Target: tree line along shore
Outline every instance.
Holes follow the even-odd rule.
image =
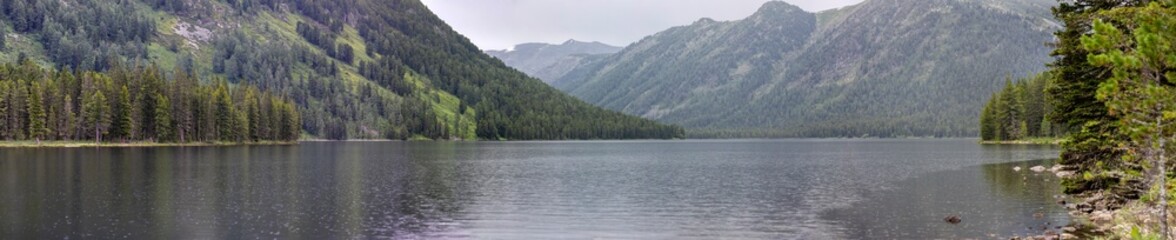
[[[116,66],[106,72],[57,70],[46,70],[24,58],[18,65],[8,64],[0,65],[0,140],[5,141],[0,146],[27,146],[26,142],[64,146],[72,146],[84,141],[103,146],[124,145],[156,146],[161,145],[210,145],[236,143],[280,143],[297,141],[301,132],[300,116],[292,101],[247,85],[229,86],[226,80],[216,79],[202,85],[200,78],[177,68],[169,77],[153,65]]]

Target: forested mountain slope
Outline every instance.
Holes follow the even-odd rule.
[[[521,71],[549,83],[561,77],[583,62],[618,52],[623,48],[596,42],[584,42],[573,40],[569,40],[559,45],[540,43],[530,43],[518,44],[511,50],[490,50],[485,53],[500,59],[509,66],[515,67]]]
[[[244,84],[291,99],[301,112],[303,133],[326,138],[543,139],[668,138],[681,135],[681,129],[591,106],[508,67],[484,53],[444,23],[417,0],[225,0],[209,1],[135,0],[113,1],[79,0],[15,0],[2,2],[0,60],[11,62],[26,58],[46,67],[104,71],[121,62],[154,64],[163,69],[175,69],[206,81],[221,77],[233,84]]]
[[[1007,76],[1026,76],[1043,70],[1050,59],[1048,43],[1053,40],[1051,33],[1058,27],[1049,14],[1050,0],[868,0],[858,5],[813,14],[779,1],[768,2],[755,14],[743,20],[720,22],[704,19],[688,26],[676,27],[646,38],[607,58],[581,65],[554,83],[556,87],[599,106],[696,129],[697,136],[793,137],[892,136],[975,136],[978,130],[975,116],[990,93],[999,90]]]

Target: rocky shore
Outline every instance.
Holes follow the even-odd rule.
[[[1149,226],[1154,226],[1156,221],[1146,205],[1139,201],[1133,201],[1103,192],[1097,192],[1072,195],[1061,195],[1055,196],[1057,203],[1065,206],[1074,219],[1069,225],[1052,229],[1046,229],[1041,235],[1011,237],[1015,240],[1044,240],[1101,238],[1112,239],[1132,239],[1132,228],[1141,228],[1146,231]],[[1075,172],[1064,170],[1069,168],[1062,165],[1055,165],[1049,168],[1042,166],[1035,166],[1028,170],[1039,173],[1049,172],[1054,174],[1060,178],[1075,177]],[[1019,166],[1012,171],[1022,171]]]

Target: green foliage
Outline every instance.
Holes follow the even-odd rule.
[[[3,2],[0,30],[11,26],[28,43],[20,46],[29,50],[29,59],[42,60],[61,69],[105,71],[115,84],[98,87],[111,107],[109,133],[120,139],[134,140],[171,134],[174,141],[248,140],[264,136],[297,139],[301,134],[332,139],[365,138],[389,138],[404,139],[420,136],[435,139],[467,138],[498,139],[551,139],[670,138],[682,136],[680,128],[593,107],[500,64],[453,31],[417,0],[370,1],[364,0],[327,1],[303,0],[164,1],[160,0],[97,1],[16,0]],[[294,104],[273,104],[263,98],[255,103],[241,102],[251,85],[257,91],[280,95]],[[200,75],[226,79],[232,107],[224,101],[226,91],[196,86]],[[166,98],[172,106],[170,134],[159,118],[160,97]],[[55,104],[47,112],[54,122],[66,121],[65,104]],[[26,116],[25,96],[13,96],[7,105],[20,105],[18,116]],[[427,81],[420,87],[411,86],[402,76],[415,73]],[[22,117],[3,120],[5,126],[27,126]],[[93,92],[61,92],[69,95],[92,99]],[[208,38],[180,32],[209,29]],[[453,96],[442,101],[424,99],[424,95]],[[176,69],[164,75],[149,64]],[[29,129],[6,132],[23,139]],[[120,84],[127,85],[130,96],[123,98]],[[166,78],[173,78],[173,83],[163,83]],[[143,66],[129,69],[120,65]]]
[[[0,139],[8,139],[11,137],[6,134],[10,132],[8,126],[9,122],[8,120],[11,113],[9,105],[12,102],[10,94],[12,87],[12,82],[0,81]]]
[[[1,6],[6,14],[0,15],[6,22],[10,22],[15,32],[27,36],[40,36],[36,39],[43,47],[48,58],[59,67],[86,70],[104,70],[111,67],[112,60],[127,58],[147,58],[145,42],[152,40],[155,33],[155,21],[139,10],[134,2],[92,1],[17,0],[3,2]]]
[[[1171,144],[1176,139],[1176,79],[1169,78],[1176,73],[1176,48],[1172,47],[1176,39],[1176,4],[1170,1],[1163,3],[1153,2],[1140,7],[1125,7],[1102,12],[1093,24],[1093,33],[1080,39],[1084,49],[1092,53],[1088,56],[1089,64],[1110,69],[1112,76],[1100,84],[1096,95],[1097,99],[1104,102],[1109,114],[1118,118],[1118,137],[1126,140],[1122,146],[1126,150],[1120,163],[1129,168],[1141,168],[1148,172],[1141,182],[1152,187],[1147,188],[1158,193],[1159,219],[1167,219],[1167,192],[1168,169],[1172,167],[1168,160],[1176,156],[1176,151]],[[1159,228],[1164,238],[1169,238],[1167,220],[1161,220]]]
[[[155,95],[156,102],[154,112],[154,123],[156,140],[158,141],[167,142],[174,141],[175,136],[173,122],[170,114],[175,110],[172,109],[170,101],[164,95]],[[261,139],[261,136],[255,136],[254,139]]]
[[[1064,1],[1053,9],[1053,15],[1063,23],[1064,28],[1055,33],[1057,40],[1053,54],[1056,60],[1049,65],[1055,75],[1047,89],[1047,101],[1051,109],[1046,115],[1057,128],[1066,128],[1070,132],[1069,141],[1062,145],[1061,163],[1077,167],[1081,171],[1096,172],[1101,176],[1107,176],[1106,171],[1120,168],[1117,160],[1123,152],[1117,148],[1122,140],[1122,135],[1118,134],[1118,119],[1108,113],[1105,103],[1095,97],[1101,83],[1110,77],[1110,71],[1103,67],[1091,65],[1088,59],[1089,52],[1082,46],[1081,37],[1092,31],[1091,23],[1101,11],[1122,7],[1128,7],[1140,4],[1140,0],[1080,0],[1078,1]],[[1082,179],[1065,179],[1066,192],[1073,193],[1119,187],[1118,181],[1089,181]],[[1095,166],[1099,162],[1111,164],[1105,167]]]
[[[94,134],[89,136],[98,142],[102,142],[102,135],[107,133],[111,120],[111,116],[110,109],[107,103],[107,99],[103,93],[103,91],[93,91],[93,93],[83,100],[82,116],[84,117],[82,124],[84,128],[92,130]]]
[[[1131,240],[1155,240],[1166,239],[1155,233],[1143,233],[1141,229],[1137,226],[1132,226],[1130,231],[1129,236]]]
[[[0,115],[5,121],[0,133],[6,140],[93,140],[99,142],[106,140],[175,142],[196,141],[296,141],[301,133],[300,115],[289,100],[271,94],[258,92],[250,87],[230,88],[223,81],[216,86],[199,86],[194,78],[181,72],[172,81],[157,75],[159,71],[153,66],[124,69],[119,66],[107,73],[88,71],[73,73],[63,70],[47,72],[31,65],[17,66],[8,64],[0,66]],[[273,126],[281,131],[269,131],[264,134],[246,135],[251,126],[247,122],[262,122],[277,121]],[[198,115],[214,113],[227,113],[228,119]],[[252,107],[258,109],[255,114],[239,114]],[[18,102],[22,111],[9,111],[15,107]],[[208,135],[195,134],[202,132],[214,132]],[[215,130],[225,128],[224,134]],[[13,80],[26,78],[34,81]],[[138,91],[129,91],[132,86]]]
[[[1047,16],[1044,1],[977,1],[925,0],[921,1],[866,1],[852,8],[818,13],[807,13],[778,1],[768,2],[759,12],[743,20],[726,22],[701,20],[692,25],[672,28],[635,43],[618,54],[582,65],[556,82],[555,86],[591,103],[611,109],[691,128],[691,137],[909,137],[976,136],[979,132],[977,114],[991,92],[999,90],[1005,75],[1024,75],[1041,72],[1049,57],[1042,43],[1052,40],[1048,28],[1039,24]],[[1017,4],[1024,2],[1033,6],[992,8],[992,4]]]
[[[122,90],[117,90],[112,104],[113,108],[112,123],[112,128],[111,133],[112,137],[126,140],[127,139],[133,138],[133,124],[131,98],[128,88],[124,85],[118,87]]]
[[[3,27],[0,27],[0,51],[5,50],[7,47],[7,43],[8,33],[7,28]]]
[[[1060,136],[1059,130],[1050,129],[1047,117],[1045,113],[1049,111],[1045,102],[1045,87],[1053,76],[1049,71],[1032,77],[1014,81],[1006,81],[1005,86],[1000,92],[995,93],[985,105],[981,112],[980,121],[980,135],[983,141],[1013,141],[1031,138],[1050,137]]]
[[[416,0],[398,0],[391,4],[359,1],[353,11],[360,15],[370,16],[356,26],[360,34],[367,42],[367,47],[378,55],[384,56],[375,64],[391,67],[399,71],[363,71],[368,79],[386,79],[384,87],[394,89],[408,84],[401,83],[403,74],[410,71],[420,74],[430,80],[427,85],[452,94],[467,106],[472,106],[477,113],[476,134],[480,139],[514,139],[519,140],[542,139],[607,139],[630,138],[672,138],[684,136],[681,127],[663,125],[656,122],[629,116],[591,106],[506,66],[499,61],[486,55],[460,35],[452,31],[440,20],[428,13],[427,8]],[[307,15],[319,20],[341,16],[337,14],[318,16],[304,9]],[[429,113],[418,113],[426,119],[432,119]],[[331,19],[325,22],[343,21],[341,19]],[[439,126],[429,124],[420,126]]]
[[[44,100],[42,97],[42,89],[39,83],[34,82],[29,89],[30,92],[27,106],[28,120],[28,128],[29,138],[35,139],[39,141],[47,135],[49,130],[46,125],[46,113],[43,104]]]

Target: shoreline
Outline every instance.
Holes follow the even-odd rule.
[[[154,142],[146,141],[118,143],[120,142],[107,142],[97,143],[90,141],[42,141],[38,143],[34,141],[0,141],[0,149],[23,148],[81,148],[85,147],[106,148],[122,148],[145,147],[201,147],[224,146],[269,146],[292,145],[298,145],[298,141],[291,142],[273,141],[247,142],[204,142],[172,143]]]
[[[1087,239],[1133,239],[1133,229],[1138,228],[1154,234],[1155,230],[1153,224],[1158,220],[1148,211],[1152,210],[1140,199],[1124,199],[1113,196],[1105,191],[1095,191],[1075,194],[1064,194],[1058,197],[1059,203],[1064,206],[1072,219],[1071,223],[1063,228],[1044,234],[1011,238],[1022,240]],[[1061,178],[1071,178],[1082,176],[1071,171],[1067,171],[1068,166],[1056,165],[1043,172],[1056,174]]]
[[[1014,140],[990,141],[980,141],[979,143],[982,145],[1061,145],[1065,140],[1061,138],[1033,138],[1031,139]]]

